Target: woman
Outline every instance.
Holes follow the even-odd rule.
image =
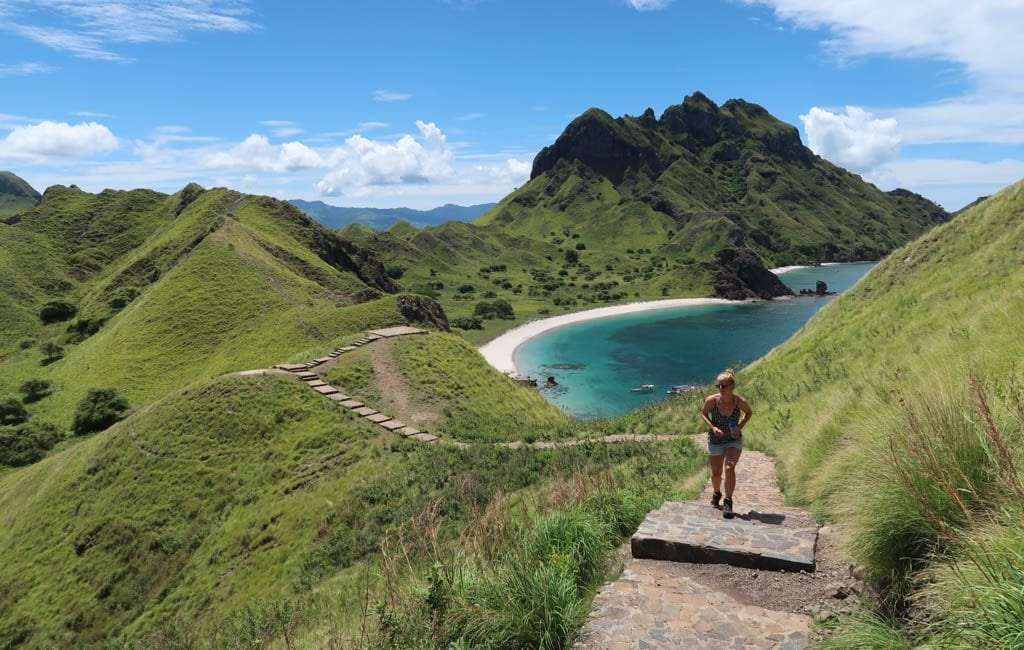
[[[722,507],[724,518],[731,519],[733,515],[733,494],[736,482],[735,469],[742,451],[742,429],[750,420],[752,411],[746,400],[735,394],[735,373],[730,369],[719,374],[715,380],[719,393],[707,396],[702,411],[702,417],[708,426],[708,445],[711,469],[712,485],[714,492],[711,502],[714,508]],[[721,488],[723,467],[725,471],[724,502]]]

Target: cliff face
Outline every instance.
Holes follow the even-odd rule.
[[[698,91],[656,117],[651,108],[636,116],[613,117],[598,108],[590,109],[571,122],[553,144],[545,148],[535,157],[530,180],[477,222],[499,225],[511,233],[538,236],[569,228],[590,248],[618,252],[639,247],[683,264],[697,264],[717,278],[713,283],[717,295],[782,295],[783,285],[761,280],[769,266],[816,262],[878,259],[950,217],[941,207],[907,190],[885,192],[821,158],[802,144],[797,128],[772,116],[765,108],[738,98],[719,106]]]

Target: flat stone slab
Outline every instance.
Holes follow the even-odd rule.
[[[711,589],[677,572],[678,565],[648,560],[633,560],[618,580],[602,587],[594,599],[594,608],[573,646],[575,650],[643,649],[710,648],[758,648],[782,650],[795,650],[810,645],[810,616],[769,610],[739,602],[727,594]]]
[[[420,429],[410,426],[406,426],[400,431],[401,435],[408,437],[421,433]]]
[[[361,416],[373,416],[379,412],[374,409],[367,406],[364,406],[353,409],[353,412]]]
[[[423,334],[427,333],[426,330],[407,326],[398,326],[389,328],[374,330],[370,331],[370,334],[378,336],[378,337],[387,338],[398,336],[418,334]]]
[[[315,379],[319,377],[317,373],[306,370],[302,370],[304,371],[299,371],[294,374],[299,377],[303,379]]]
[[[373,340],[377,340],[383,337],[380,336],[375,334],[368,334],[368,335],[363,338],[365,338],[372,341]]]
[[[762,523],[755,519],[745,520],[738,517],[731,520],[722,519],[721,512],[704,503],[692,502],[667,502],[660,509],[650,512],[631,540],[632,557],[649,559],[710,564],[719,563],[750,568],[813,572],[815,567],[814,553],[817,536],[817,527],[797,528]]]
[[[338,402],[342,402],[347,401],[352,399],[351,397],[339,392],[328,395],[328,398]]]
[[[381,426],[391,431],[394,431],[405,427],[405,423],[395,420],[386,421],[380,422]]]
[[[320,386],[324,386],[328,384],[321,379],[317,378],[315,379],[310,379],[306,381],[307,385],[314,388]]]
[[[307,366],[304,364],[279,364],[274,367],[276,368],[291,372],[298,372],[305,371]]]
[[[327,356],[323,357],[321,357],[313,360],[315,361],[315,362],[319,364],[324,363],[331,360],[331,357]]]
[[[342,352],[350,352],[356,349],[356,347],[354,346],[346,346],[342,348],[341,349]]]
[[[342,405],[351,409],[358,408],[364,406],[363,402],[353,399],[340,402]]]
[[[391,417],[385,414],[379,413],[373,413],[375,414],[368,415],[366,419],[378,424],[384,422],[391,420]]]
[[[322,395],[330,395],[338,393],[338,389],[332,386],[328,385],[321,386],[317,386],[313,388],[314,390]]]
[[[431,443],[438,441],[438,437],[428,433],[421,432],[408,437],[412,438],[422,442]]]

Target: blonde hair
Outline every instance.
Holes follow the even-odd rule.
[[[736,376],[734,370],[730,368],[725,370],[717,375],[716,380],[716,384],[720,384],[724,381],[727,381],[734,386],[736,385]]]

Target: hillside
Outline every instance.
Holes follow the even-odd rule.
[[[22,214],[15,224],[0,224],[0,295],[4,325],[0,339],[0,395],[13,395],[22,383],[35,379],[52,382],[51,396],[27,406],[38,418],[66,428],[76,404],[90,387],[114,388],[137,408],[197,379],[254,367],[265,367],[302,354],[323,350],[364,328],[407,322],[393,294],[399,290],[373,255],[317,225],[285,202],[219,189],[207,191],[192,184],[173,196],[142,190],[89,194],[75,188],[50,187],[38,205]],[[72,312],[45,324],[40,322],[40,309],[50,301],[67,302]]]
[[[42,196],[25,181],[13,173],[6,171],[0,171],[0,219],[14,215],[35,205]]]
[[[777,455],[789,495],[837,523],[845,533],[851,551],[886,597],[883,619],[857,618],[833,647],[1016,647],[1024,621],[1020,587],[1024,569],[1020,546],[1024,472],[1024,380],[1019,361],[1024,350],[1020,327],[1024,302],[1024,180],[963,211],[951,221],[890,255],[855,286],[814,316],[797,335],[740,374],[740,390],[757,413],[748,436],[753,444]],[[650,427],[691,420],[691,413],[665,408],[651,417]]]
[[[530,180],[473,223],[414,229],[400,223],[386,232],[376,233],[354,224],[341,233],[379,253],[405,288],[436,297],[454,319],[473,318],[480,302],[498,299],[511,303],[516,318],[504,323],[484,319],[482,332],[467,333],[475,343],[492,337],[511,324],[546,313],[604,304],[665,297],[717,296],[734,299],[769,298],[790,292],[767,268],[824,261],[876,260],[950,217],[941,207],[904,189],[885,192],[818,157],[801,144],[797,129],[776,119],[760,106],[732,99],[720,107],[697,92],[656,118],[650,109],[638,117],[613,118],[599,109],[589,110],[569,124],[557,141],[537,154]]]
[[[289,201],[309,216],[331,229],[339,229],[352,224],[358,223],[379,231],[386,230],[397,222],[405,220],[418,228],[439,225],[448,221],[469,221],[475,219],[494,207],[495,203],[490,203],[467,206],[448,204],[428,210],[419,210],[408,208],[358,208],[334,206],[320,201],[308,201],[294,199]]]

